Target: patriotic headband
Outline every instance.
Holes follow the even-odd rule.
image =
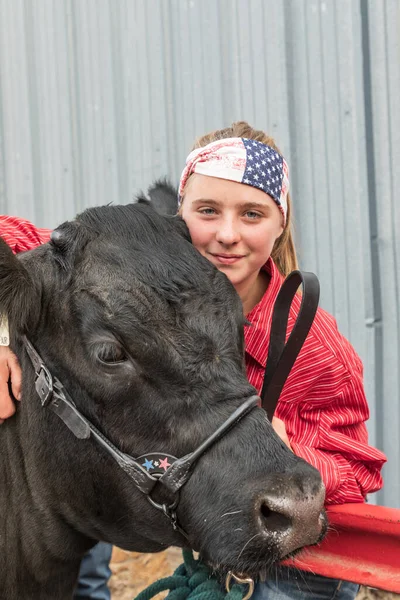
[[[193,150],[186,159],[186,165],[182,173],[179,186],[179,206],[181,202],[185,186],[190,175],[194,173],[230,180],[249,185],[262,190],[274,199],[286,221],[287,207],[287,196],[289,189],[288,166],[284,158],[271,147],[258,141],[244,138],[227,138],[212,142],[206,146]]]

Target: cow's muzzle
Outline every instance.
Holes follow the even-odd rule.
[[[327,527],[327,520],[324,509],[325,489],[318,472],[310,466],[310,473],[297,482],[295,477],[286,478],[280,474],[270,475],[264,487],[267,491],[259,493],[256,497],[254,503],[254,516],[258,532],[266,539],[273,541],[281,559],[301,548],[318,543],[324,537]]]

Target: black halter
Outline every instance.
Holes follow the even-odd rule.
[[[177,524],[176,510],[179,500],[179,491],[189,478],[195,464],[201,456],[244,416],[257,406],[260,400],[258,396],[254,395],[250,397],[239,407],[234,411],[230,417],[194,451],[181,458],[177,458],[167,454],[158,452],[146,454],[136,458],[122,452],[117,448],[85,417],[80,413],[66,390],[58,379],[53,376],[29,340],[24,335],[23,342],[35,371],[35,387],[41,401],[42,407],[47,407],[59,416],[76,437],[80,439],[87,439],[92,436],[109,454],[133,481],[138,489],[145,494],[150,503],[156,508],[162,511],[171,521],[173,528],[178,531],[187,538],[187,533]],[[160,504],[154,501],[151,494],[156,484],[163,486],[172,498],[169,503]],[[149,468],[153,470],[153,474],[149,473]]]
[[[260,398],[254,395],[245,400],[216,431],[207,438],[197,449],[183,457],[177,458],[167,454],[157,452],[144,455],[135,458],[120,451],[87,419],[81,414],[60,381],[52,375],[42,359],[28,339],[24,335],[23,342],[35,371],[35,387],[41,401],[42,407],[47,407],[59,416],[76,437],[80,439],[88,439],[91,435],[108,453],[126,473],[154,507],[161,511],[169,518],[174,529],[188,539],[188,534],[177,523],[176,510],[179,500],[179,491],[188,480],[197,461],[209,448],[219,440],[260,402]],[[311,273],[294,271],[285,280],[278,295],[273,312],[269,351],[262,394],[262,405],[271,420],[284,384],[311,326],[318,304],[319,290],[318,279]],[[285,345],[286,330],[290,306],[299,285],[304,286],[301,305],[292,333]],[[171,502],[160,504],[154,501],[151,494],[157,484],[162,486],[171,498]],[[154,474],[149,472],[150,467]]]

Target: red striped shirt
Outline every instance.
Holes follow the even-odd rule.
[[[0,235],[11,248],[14,253],[30,250],[48,241],[52,230],[48,229],[42,229],[36,228],[33,224],[26,220],[16,217],[0,215]]]
[[[349,342],[338,332],[335,318],[319,308],[309,334],[285,384],[274,415],[284,421],[293,451],[317,468],[320,472],[326,487],[326,504],[336,504],[350,502],[363,502],[367,493],[380,489],[383,483],[380,471],[387,458],[382,452],[368,445],[368,438],[365,422],[370,416],[363,385],[363,367],[360,359]],[[245,327],[247,377],[252,385],[261,392],[268,350],[273,307],[284,278],[270,259],[265,268],[271,277],[268,288],[262,299],[246,317],[252,325]],[[296,295],[289,315],[288,334],[292,329],[300,307],[301,297]]]
[[[309,334],[286,382],[276,409],[276,416],[284,421],[293,451],[320,470],[327,492],[326,503],[363,502],[367,493],[375,491],[382,487],[381,469],[386,459],[382,452],[368,445],[368,439],[365,421],[370,417],[363,386],[362,363],[350,344],[338,331],[334,318],[320,308]],[[265,267],[271,277],[268,288],[262,299],[246,317],[253,325],[245,327],[247,377],[260,394],[267,356],[273,307],[283,279],[271,259]],[[0,216],[0,234],[15,253],[31,249],[48,241],[51,230],[36,228],[26,220],[7,216]],[[289,317],[288,334],[292,330],[300,305],[300,299],[297,295],[293,302]]]

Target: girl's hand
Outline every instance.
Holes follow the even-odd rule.
[[[7,418],[11,416],[15,413],[15,405],[10,395],[8,383],[11,382],[12,395],[18,400],[20,399],[22,374],[17,358],[8,346],[0,346],[0,425]]]
[[[290,444],[286,431],[286,428],[284,422],[280,419],[276,417],[272,417],[272,426],[277,434],[288,447],[291,451],[293,451]]]

